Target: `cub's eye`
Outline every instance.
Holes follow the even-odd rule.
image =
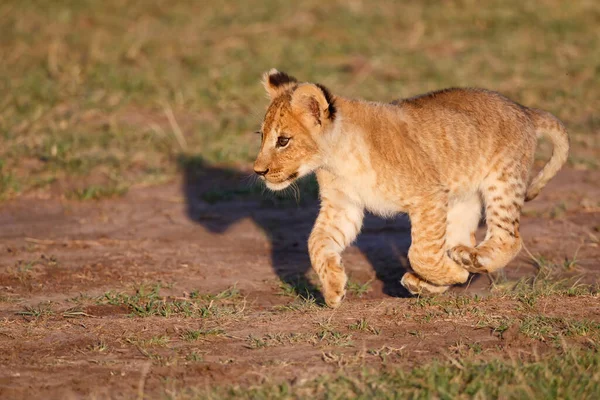
[[[280,136],[277,141],[277,146],[280,147],[285,147],[289,142],[290,138]]]

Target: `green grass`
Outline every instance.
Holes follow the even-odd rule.
[[[203,294],[196,290],[192,291],[190,294],[190,299],[198,299],[207,301],[224,300],[235,300],[241,298],[241,294],[239,290],[235,285],[215,294]]]
[[[524,318],[520,325],[520,332],[531,338],[543,341],[553,340],[560,346],[560,338],[579,336],[589,338],[591,343],[595,343],[596,346],[600,346],[600,322],[585,320],[571,320],[566,318],[550,317],[539,315],[532,315]]]
[[[600,62],[600,39],[596,33],[600,11],[594,1],[567,2],[556,0],[533,2],[491,0],[482,4],[472,1],[399,3],[387,0],[371,5],[359,2],[309,0],[293,3],[270,0],[228,0],[216,7],[189,0],[179,2],[122,0],[49,1],[7,0],[1,3],[0,82],[0,201],[34,190],[43,192],[53,186],[67,196],[84,199],[118,195],[127,187],[165,182],[179,174],[178,157],[200,155],[209,165],[249,166],[259,148],[258,138],[251,133],[258,127],[266,102],[259,80],[261,73],[275,66],[302,79],[319,81],[341,95],[370,99],[390,100],[448,86],[480,86],[498,90],[525,104],[550,110],[564,120],[573,134],[571,162],[586,168],[597,168],[600,121],[596,115],[599,86],[595,84]],[[217,191],[207,195],[209,202],[248,194]],[[547,144],[540,153],[548,154]]]
[[[350,330],[361,331],[367,332],[376,335],[380,335],[381,331],[380,329],[371,325],[365,318],[361,318],[354,323],[349,325],[348,327]]]
[[[209,337],[212,337],[224,335],[225,332],[221,329],[216,328],[212,329],[208,329],[188,330],[182,333],[181,337],[185,340],[190,342],[197,341],[201,341]]]
[[[55,313],[50,302],[44,302],[46,303],[41,303],[35,306],[24,306],[24,310],[16,312],[15,314],[26,317],[30,317],[36,319],[47,317],[54,315]]]
[[[76,189],[66,194],[68,198],[69,197],[80,200],[96,200],[104,198],[118,197],[123,195],[127,192],[128,188],[125,186],[113,185],[115,186],[104,186],[93,185],[80,189]]]
[[[327,345],[339,347],[349,347],[353,346],[352,334],[343,333],[331,326],[327,323],[319,323],[319,329],[316,334],[318,342],[327,344]]]
[[[365,370],[355,373],[342,370],[336,374],[323,376],[298,385],[286,383],[268,383],[256,386],[219,388],[208,392],[204,388],[183,390],[173,398],[181,400],[205,398],[212,399],[291,399],[299,398],[338,399],[352,398],[359,399],[383,398],[388,399],[468,399],[472,398],[489,399],[591,399],[600,397],[600,353],[593,351],[569,350],[561,354],[537,360],[525,360],[515,359],[511,361],[498,359],[483,361],[438,361],[411,369],[390,368],[384,371]]]
[[[245,301],[241,298],[238,290],[234,287],[216,294],[200,294],[194,291],[189,297],[177,298],[171,298],[160,295],[161,284],[142,284],[137,287],[134,294],[109,291],[96,300],[101,304],[123,305],[129,308],[132,316],[141,317],[159,316],[167,318],[174,317],[215,318],[242,313],[245,307]]]
[[[259,349],[269,347],[292,345],[300,343],[309,344],[318,347],[349,347],[353,346],[352,338],[351,334],[344,333],[337,330],[327,324],[318,324],[318,329],[312,332],[300,333],[291,332],[287,333],[280,332],[274,333],[269,333],[259,337],[250,334],[247,338],[245,347],[249,349]]]
[[[290,303],[283,305],[277,305],[273,308],[278,311],[299,311],[303,312],[319,310],[320,306],[317,302],[316,298],[312,294],[308,293],[304,295],[299,295]]]
[[[100,353],[104,353],[109,351],[109,347],[105,341],[101,340],[99,340],[93,344],[89,345],[86,349],[91,352]]]
[[[16,264],[11,271],[11,275],[17,278],[21,283],[25,282],[31,278],[34,272],[34,268],[37,263],[36,261],[32,261],[24,262],[21,260],[16,263]]]
[[[358,297],[362,297],[364,294],[368,293],[371,289],[371,284],[373,280],[374,279],[372,279],[364,283],[362,283],[356,282],[352,280],[349,280],[347,287],[348,292]]]
[[[533,309],[540,298],[551,296],[564,296],[568,297],[579,296],[589,296],[596,295],[600,287],[597,285],[580,284],[577,276],[565,277],[565,275],[577,270],[577,251],[572,258],[567,258],[561,262],[552,262],[541,255],[535,256],[526,249],[524,250],[528,252],[533,265],[538,269],[533,277],[524,277],[516,281],[510,281],[506,279],[503,270],[498,274],[492,276],[492,295],[497,296],[507,296],[518,300],[525,309]]]
[[[298,279],[297,281],[289,282],[279,282],[279,290],[278,294],[281,296],[296,298],[300,296],[309,297],[311,293],[311,287],[309,282],[305,279]]]
[[[281,281],[278,285],[279,289],[278,295],[293,298],[293,302],[283,305],[278,305],[274,307],[275,310],[282,311],[309,311],[318,309],[319,305],[309,281],[300,278],[298,281],[286,282]]]
[[[142,339],[134,337],[130,337],[124,340],[127,342],[134,345],[139,347],[143,349],[150,347],[164,347],[168,345],[171,339],[166,335],[159,335],[161,336],[156,336],[146,339]]]
[[[185,361],[197,363],[198,362],[202,362],[204,359],[203,355],[196,352],[192,352],[188,354],[187,354],[185,358],[187,360]]]

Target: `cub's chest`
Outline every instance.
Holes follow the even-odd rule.
[[[343,190],[347,191],[351,198],[355,199],[363,208],[377,215],[384,217],[389,217],[404,211],[404,202],[400,193],[393,188],[380,183],[377,179],[375,173],[364,172],[355,174],[354,177],[350,179],[342,185]]]

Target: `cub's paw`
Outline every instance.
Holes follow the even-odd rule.
[[[331,308],[336,308],[340,305],[346,294],[346,289],[341,289],[343,290],[326,290],[324,293],[324,299],[326,304]]]
[[[443,293],[449,289],[449,286],[437,286],[423,280],[413,273],[408,272],[403,275],[401,280],[401,284],[413,295],[430,296]]]
[[[448,251],[448,256],[456,263],[464,268],[468,271],[472,273],[486,273],[488,272],[486,268],[482,263],[478,253],[478,250],[474,248],[462,245],[458,245],[449,250]]]
[[[334,259],[327,261],[327,267],[325,271],[325,275],[322,280],[323,288],[323,294],[325,302],[330,308],[336,308],[340,305],[346,294],[346,290],[345,289],[347,281],[347,277],[342,266]]]

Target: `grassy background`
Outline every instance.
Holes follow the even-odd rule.
[[[476,361],[460,362],[449,356],[450,361],[433,363],[413,369],[408,372],[398,369],[375,373],[367,369],[357,376],[350,376],[343,374],[336,376],[326,376],[294,386],[285,383],[278,385],[266,384],[250,388],[234,387],[207,393],[201,389],[191,389],[173,397],[178,400],[198,399],[202,398],[215,399],[284,399],[302,398],[351,399],[397,399],[401,398],[418,399],[551,399],[571,398],[590,399],[597,397],[600,392],[599,374],[600,360],[598,353],[574,351],[570,350],[559,356],[549,357],[531,362],[494,360],[486,362]]]
[[[497,90],[522,103],[549,110],[565,121],[573,136],[571,163],[581,168],[597,168],[600,130],[598,77],[600,73],[600,7],[595,0],[525,2],[520,0],[395,2],[339,1],[278,2],[269,0],[224,1],[210,5],[203,1],[81,0],[5,0],[0,8],[0,200],[24,193],[90,199],[122,194],[131,186],[168,181],[178,175],[177,160],[181,153],[199,155],[210,163],[246,167],[253,159],[260,143],[251,133],[259,124],[267,102],[259,82],[260,75],[273,66],[306,80],[316,80],[330,87],[336,94],[378,100],[390,100],[448,86],[479,86]]]

